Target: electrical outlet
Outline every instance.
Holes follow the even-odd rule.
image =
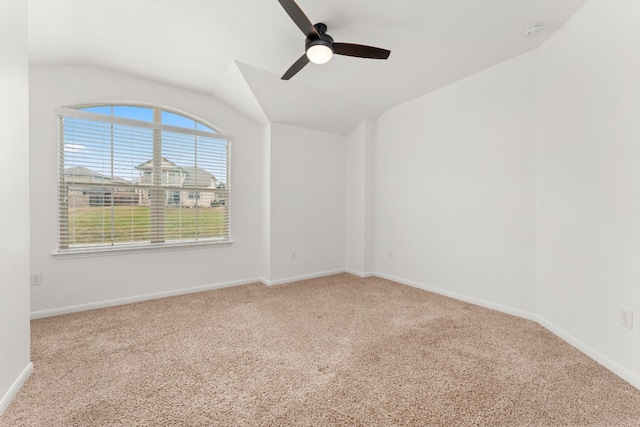
[[[291,252],[290,259],[290,260],[294,261],[292,260],[296,260],[296,252]]]
[[[394,260],[394,253],[393,251],[389,251],[388,255],[388,259],[392,260],[393,258]]]
[[[633,310],[621,309],[620,312],[620,325],[626,327],[630,329],[633,329]]]
[[[31,273],[30,278],[30,284],[31,286],[42,285],[42,273]]]

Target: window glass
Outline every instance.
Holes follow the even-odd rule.
[[[209,127],[208,127],[203,124],[192,119],[175,113],[163,110],[161,113],[161,120],[163,124],[184,128],[212,132],[216,132]]]
[[[113,106],[113,116],[133,119],[141,121],[153,122],[153,109],[148,107],[133,106],[121,105]]]
[[[107,105],[103,105],[101,106],[93,106],[80,108],[80,110],[94,113],[99,114],[108,115],[112,115],[111,112],[111,106]]]
[[[59,144],[61,171],[59,193],[60,215],[59,219],[60,249],[64,250],[91,247],[101,248],[132,244],[179,242],[193,242],[208,239],[229,240],[229,176],[228,171],[229,141],[220,135],[203,135],[197,131],[214,131],[196,120],[160,108],[122,105],[98,105],[78,108],[83,111],[114,117],[121,117],[138,121],[154,121],[154,116],[162,119],[155,129],[134,122],[123,123],[79,116],[69,109],[59,116],[61,129]],[[180,132],[162,127],[167,125],[183,128]]]
[[[213,132],[216,133],[216,131],[215,130],[210,128],[199,122],[196,122],[196,128],[197,130]]]

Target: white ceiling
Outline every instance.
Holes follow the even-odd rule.
[[[345,135],[364,118],[375,118],[388,109],[539,46],[568,20],[588,0],[412,0],[392,1],[370,0],[296,0],[310,20],[327,24],[329,34],[337,41],[364,44],[390,49],[392,53],[388,61],[373,60],[336,56],[326,65],[310,64],[288,82],[279,78],[304,51],[305,37],[276,0],[29,0],[29,26],[30,60],[32,65],[92,65],[214,95],[259,122],[281,122]],[[525,38],[524,31],[534,24],[544,24],[544,32],[535,38]]]

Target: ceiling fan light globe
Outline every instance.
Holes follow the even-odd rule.
[[[333,50],[329,46],[322,44],[318,44],[311,46],[307,49],[306,54],[310,61],[316,64],[323,64],[328,62],[332,58],[333,54]]]

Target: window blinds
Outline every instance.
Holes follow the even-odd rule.
[[[59,164],[59,230],[61,250],[130,245],[198,242],[210,240],[229,240],[230,183],[229,178],[230,137],[196,126],[190,129],[60,107],[56,112],[58,116]],[[162,117],[158,108],[154,118]]]

